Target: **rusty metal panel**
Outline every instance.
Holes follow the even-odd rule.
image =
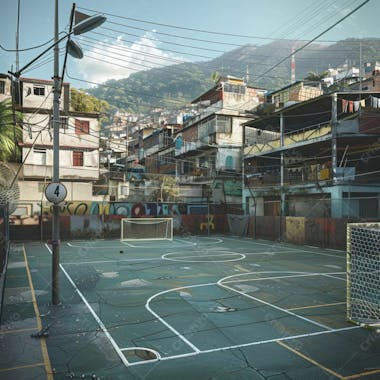
[[[264,239],[275,240],[279,239],[281,234],[280,217],[270,216],[257,216],[254,225],[256,227],[255,230],[256,238],[260,238]]]
[[[326,247],[327,243],[327,233],[326,229],[327,223],[327,218],[305,218],[305,244],[313,246]]]
[[[305,217],[286,217],[286,224],[285,241],[292,243],[303,244],[305,244]]]

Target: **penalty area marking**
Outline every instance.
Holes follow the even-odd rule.
[[[159,361],[179,359],[199,355],[236,349],[272,343],[283,342],[290,340],[299,339],[322,335],[354,330],[362,327],[358,326],[352,326],[335,329],[327,327],[323,330],[310,333],[288,336],[286,337],[269,339],[258,341],[214,348],[207,350],[201,350],[195,346],[173,327],[162,318],[155,312],[154,312],[150,306],[150,302],[155,298],[164,294],[185,289],[219,285],[219,283],[208,283],[189,286],[184,286],[163,291],[155,294],[146,301],[145,308],[180,339],[190,347],[194,351],[182,354],[163,357],[160,357]],[[142,365],[152,363],[152,359],[151,361],[142,361],[128,364],[131,366]],[[299,318],[300,316],[296,314],[287,312],[287,313]],[[315,324],[315,322],[309,320],[307,321]],[[268,304],[271,306],[276,306],[274,305]],[[317,324],[321,327],[323,326]]]
[[[251,299],[268,306],[285,313],[302,320],[306,322],[310,323],[326,330],[332,330],[332,328],[323,324],[317,322],[313,320],[299,315],[288,310],[253,296],[246,293],[238,290],[230,286],[223,284],[223,281],[227,279],[243,275],[247,275],[250,273],[243,273],[245,274],[240,274],[228,276],[219,280],[217,284],[220,286],[230,290],[241,295]],[[252,275],[258,272],[251,272]],[[321,274],[315,273],[314,275],[319,275]],[[314,274],[309,275],[312,276]]]
[[[247,275],[247,273],[224,277],[216,283],[209,283],[178,287],[159,292],[153,295],[146,301],[145,308],[180,339],[194,351],[193,353],[188,353],[171,357],[174,358],[178,358],[190,356],[201,353],[207,353],[221,351],[229,349],[249,346],[258,344],[274,342],[280,340],[293,339],[297,338],[323,334],[325,333],[349,330],[359,327],[360,326],[338,329],[334,329],[302,316],[262,300],[261,300],[222,284],[221,282],[229,278]],[[239,345],[208,350],[201,350],[192,343],[151,308],[150,303],[156,298],[164,294],[185,289],[197,288],[209,286],[214,286],[218,285],[224,288],[240,294],[283,312],[296,318],[304,320],[304,321],[324,329],[321,331],[284,338],[278,338],[267,340],[261,342],[255,342]],[[321,274],[317,273],[293,272],[298,276],[315,276]],[[293,273],[288,271],[276,271],[274,272],[267,271],[263,272],[252,272],[252,274],[269,273]],[[163,357],[159,360],[167,360],[167,358]],[[143,363],[133,363],[133,365],[141,364]],[[292,276],[287,276],[288,278]]]

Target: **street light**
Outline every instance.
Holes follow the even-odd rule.
[[[71,31],[60,38],[59,37],[58,6],[58,0],[55,1],[54,43],[51,45],[30,62],[14,73],[10,72],[14,77],[19,78],[23,71],[54,47],[54,64],[53,87],[53,169],[52,182],[59,185],[59,133],[60,111],[59,106],[60,102],[61,84],[62,78],[59,77],[59,43],[65,39],[68,39],[66,52],[74,57],[79,59],[83,57],[83,53],[80,47],[73,41],[69,38],[72,34],[79,35],[87,32],[99,26],[106,21],[106,17],[99,15],[86,18],[82,21],[75,25]],[[52,304],[56,305],[60,303],[59,298],[59,249],[60,243],[59,220],[59,208],[58,203],[53,203],[52,231]],[[74,14],[75,5],[73,5],[73,12]]]

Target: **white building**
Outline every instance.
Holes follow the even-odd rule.
[[[19,176],[20,201],[44,201],[44,189],[47,183],[51,182],[53,165],[53,133],[52,120],[53,98],[53,81],[25,78],[20,78],[19,84],[16,88],[17,108],[23,115],[23,133],[22,142],[18,142],[22,149],[22,158],[23,166]],[[72,201],[77,200],[98,200],[93,195],[93,182],[99,178],[99,131],[98,114],[75,112],[70,109],[70,83],[63,83],[60,107],[60,141],[59,145],[60,177],[61,182],[66,186],[68,192],[66,200]]]

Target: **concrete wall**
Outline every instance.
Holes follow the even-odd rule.
[[[20,195],[19,202],[21,205],[24,202],[35,202],[39,203],[46,200],[44,193],[44,186],[50,182],[50,178],[46,182],[42,181],[19,181],[18,183],[20,191]],[[88,182],[67,182],[63,181],[63,186],[64,184],[67,190],[67,194],[66,201],[79,201],[83,199],[91,199],[94,201],[102,201],[104,197],[100,196],[93,196],[92,191],[92,183]]]

